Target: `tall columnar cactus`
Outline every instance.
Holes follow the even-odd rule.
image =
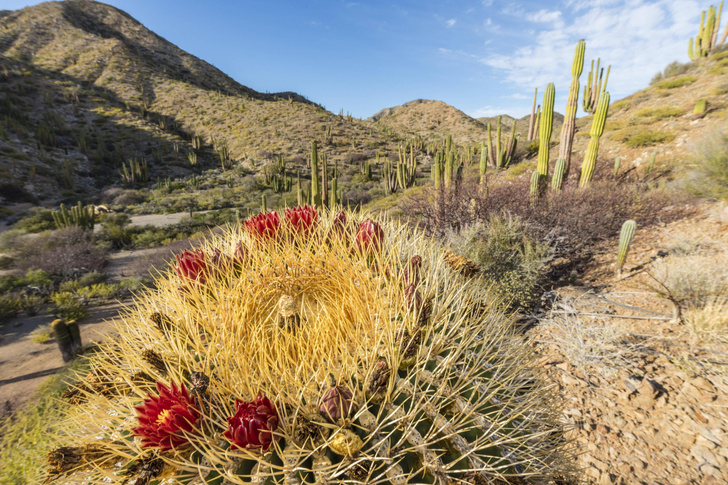
[[[62,204],[60,206],[60,210],[51,212],[57,229],[76,225],[82,229],[93,230],[95,223],[94,205],[83,206],[82,202],[78,201],[77,205],[72,207],[70,211]]]
[[[487,152],[486,147],[484,142],[481,142],[481,151],[479,164],[480,182],[481,186],[485,184],[487,168]]]
[[[321,195],[321,190],[318,177],[319,176],[318,165],[319,158],[318,155],[317,143],[313,139],[311,149],[310,163],[311,171],[311,176],[310,195],[312,204],[320,207],[322,202]]]
[[[605,92],[600,96],[596,112],[594,115],[590,131],[590,139],[581,168],[579,183],[579,187],[586,187],[590,182],[594,173],[599,146],[599,140],[603,132],[606,121],[610,99],[609,93]]]
[[[410,144],[411,145],[399,146],[398,152],[399,160],[397,164],[397,179],[399,186],[403,189],[414,186],[416,179],[417,162],[414,143]]]
[[[498,115],[497,122],[497,131],[495,143],[495,152],[493,152],[493,145],[491,141],[491,135],[490,124],[488,124],[488,145],[489,153],[492,154],[491,165],[495,168],[506,168],[510,164],[518,142],[518,136],[516,133],[516,120],[513,121],[511,131],[507,143],[502,143],[501,139],[502,129],[502,117]]]
[[[549,146],[552,132],[553,122],[553,113],[555,93],[555,88],[553,83],[549,83],[544,93],[539,134],[539,146],[537,170],[540,175],[544,177],[548,177],[549,163]]]
[[[382,171],[382,179],[386,193],[389,194],[396,192],[397,188],[397,176],[396,169],[388,158],[384,163]]]
[[[618,175],[621,163],[622,158],[618,156],[618,157],[615,158],[614,167],[614,176],[616,177]]]
[[[689,43],[689,57],[693,60],[703,57],[707,57],[718,46],[722,45],[725,41],[728,34],[728,24],[719,42],[718,38],[723,2],[721,2],[718,9],[711,5],[708,10],[701,13],[701,17],[698,34],[695,38],[690,38]]]
[[[63,361],[66,362],[70,361],[75,355],[74,348],[74,340],[65,321],[61,319],[56,319],[51,324],[51,328],[55,339],[60,350]]]
[[[623,223],[620,233],[617,262],[617,274],[621,276],[622,269],[626,260],[630,247],[636,231],[636,222],[633,220],[629,220]]]
[[[565,173],[569,172],[571,152],[574,134],[576,113],[578,108],[578,101],[580,84],[579,79],[583,69],[585,46],[584,40],[580,40],[577,44],[572,67],[572,79],[561,133],[559,155],[559,159],[565,159]]]
[[[552,190],[557,192],[561,191],[563,181],[566,170],[566,162],[564,158],[559,158],[555,165],[554,172],[552,178]]]
[[[527,137],[527,141],[532,141],[535,137],[536,131],[536,127],[535,123],[536,119],[536,110],[537,102],[538,88],[535,88],[534,97],[532,107],[532,111],[529,119],[529,123]]]
[[[583,103],[583,111],[594,114],[598,101],[601,95],[606,92],[607,83],[611,66],[608,66],[606,75],[602,81],[604,70],[603,68],[599,69],[600,59],[599,57],[597,60],[596,70],[594,70],[594,62],[592,59],[591,68],[588,77],[587,83],[584,88]]]
[[[461,277],[447,265],[441,245],[416,229],[347,212],[318,213],[309,206],[286,211],[284,219],[273,213],[254,217],[241,228],[230,228],[205,242],[195,261],[205,278],[191,279],[170,270],[121,317],[117,336],[91,357],[89,374],[80,376],[68,398],[72,411],[57,427],[62,446],[48,455],[48,479],[88,483],[269,483],[274,484],[349,483],[405,485],[419,483],[544,483],[570,480],[571,470],[554,389],[546,384],[532,351],[480,280]]]
[[[452,150],[447,153],[445,161],[444,172],[444,185],[445,189],[449,191],[451,189],[453,180],[453,176],[455,169],[455,154]]]

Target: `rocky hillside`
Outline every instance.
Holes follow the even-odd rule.
[[[220,155],[255,172],[262,163],[280,153],[289,159],[308,154],[312,139],[318,139],[332,163],[357,150],[393,148],[392,138],[360,120],[335,115],[295,93],[262,94],[241,85],[209,64],[185,52],[149,30],[121,10],[97,2],[82,0],[46,3],[16,11],[5,11],[0,18],[0,153],[0,174],[15,187],[8,190],[16,201],[22,191],[25,197],[56,197],[60,192],[71,198],[119,182],[119,171],[132,160],[146,159],[150,179],[185,176],[202,167],[220,167]],[[296,167],[305,170],[303,162]]]

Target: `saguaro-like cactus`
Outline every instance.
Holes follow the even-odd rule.
[[[583,105],[584,112],[594,113],[596,108],[599,97],[606,91],[607,83],[611,66],[608,66],[606,75],[602,83],[602,79],[604,72],[604,68],[599,69],[600,58],[597,59],[596,72],[594,69],[594,62],[592,59],[591,68],[588,77],[587,83],[584,88]]]
[[[695,38],[690,38],[689,43],[689,57],[693,60],[703,57],[707,57],[716,47],[724,43],[728,34],[728,24],[719,42],[718,39],[723,2],[721,2],[718,9],[711,5],[707,12],[702,10],[698,34]]]
[[[540,175],[544,177],[548,176],[549,164],[549,146],[552,132],[553,122],[553,113],[555,93],[555,88],[553,83],[549,83],[544,93],[539,133],[539,146],[537,170]]]
[[[318,167],[318,162],[319,160],[316,140],[312,141],[310,162],[311,170],[311,178],[310,195],[312,204],[320,207],[322,202],[321,190],[318,177],[319,176]]]
[[[535,88],[534,97],[532,107],[532,111],[529,120],[529,124],[527,136],[527,141],[531,141],[535,138],[536,128],[537,128],[535,123],[536,119],[536,112],[537,100],[538,88]]]
[[[584,159],[581,166],[581,170],[579,182],[579,187],[586,187],[590,182],[594,173],[599,146],[599,140],[603,132],[607,117],[610,98],[609,93],[605,92],[600,97],[596,112],[593,119],[590,131],[590,139]]]
[[[579,89],[580,87],[579,78],[583,69],[585,46],[584,40],[580,40],[577,44],[572,67],[572,79],[561,133],[559,155],[559,159],[565,159],[565,173],[569,172],[571,152],[574,134],[576,113],[578,106]]]
[[[90,358],[90,374],[79,376],[69,418],[56,426],[62,446],[49,454],[48,478],[94,485],[105,483],[287,484],[338,483],[387,484],[569,482],[571,467],[554,390],[547,385],[531,349],[479,279],[471,280],[448,268],[442,245],[418,230],[348,212],[324,213],[308,208],[287,211],[282,220],[273,212],[245,222],[246,229],[232,228],[207,240],[196,261],[207,261],[204,280],[168,272],[122,316],[117,335]],[[353,227],[352,219],[365,219]]]
[[[70,211],[61,203],[59,211],[53,211],[52,214],[56,227],[59,228],[67,227],[75,225],[83,229],[93,230],[95,223],[94,205],[83,206],[82,202],[78,201],[77,205],[72,207]]]
[[[621,276],[622,269],[627,257],[630,247],[630,246],[635,234],[637,226],[635,220],[629,220],[623,223],[620,233],[617,262],[617,274]]]
[[[618,157],[615,158],[614,167],[614,176],[616,177],[618,175],[621,163],[622,158],[618,156]]]
[[[533,171],[530,181],[530,195],[531,205],[535,206],[541,194],[541,190],[543,185],[541,182],[544,176],[537,171]]]

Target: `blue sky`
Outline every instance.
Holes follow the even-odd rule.
[[[687,40],[697,33],[700,11],[710,5],[691,0],[590,0],[534,1],[460,0],[354,1],[319,0],[295,1],[265,0],[250,1],[108,0],[172,43],[221,69],[242,84],[262,92],[295,91],[337,113],[340,109],[362,119],[384,108],[420,98],[441,100],[475,117],[506,113],[520,117],[530,112],[534,88],[539,87],[539,99],[547,82],[555,82],[557,92],[556,109],[563,113],[570,81],[570,72],[575,42],[582,38],[587,42],[585,69],[580,80],[584,86],[591,58],[602,57],[602,62],[612,65],[608,88],[614,101],[647,86],[652,76],[675,59],[687,63]],[[39,2],[24,0],[0,0],[0,9],[15,9]]]

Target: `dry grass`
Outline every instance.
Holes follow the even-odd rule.
[[[39,344],[44,344],[50,342],[52,335],[52,331],[50,325],[46,324],[48,325],[43,325],[35,329],[31,334],[31,338],[34,343]]]
[[[702,305],[691,306],[687,308],[683,315],[685,323],[693,336],[700,341],[714,341],[724,343],[728,343],[728,296],[724,295],[719,297],[718,296],[707,299]]]

